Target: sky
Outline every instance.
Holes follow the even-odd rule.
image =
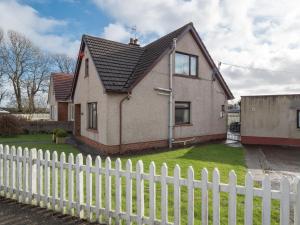
[[[136,27],[136,34],[142,45],[147,43],[189,22],[193,22],[197,30],[215,62],[222,62],[220,70],[236,98],[242,95],[300,93],[300,7],[297,0],[178,0],[44,0],[0,0],[0,27],[4,30],[15,30],[23,33],[27,36],[37,45],[43,49],[55,53],[65,53],[73,57],[77,55],[82,34],[88,34],[126,43],[133,34],[132,27]]]

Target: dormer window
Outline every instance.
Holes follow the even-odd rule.
[[[178,52],[176,52],[175,57],[175,74],[189,76],[197,76],[198,61],[198,57],[194,55]]]

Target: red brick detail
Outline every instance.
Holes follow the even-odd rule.
[[[58,102],[58,121],[68,121],[68,103],[66,102]]]
[[[283,145],[290,146],[300,146],[300,139],[290,138],[271,137],[266,137],[248,136],[241,136],[241,140],[242,144],[248,144],[267,145],[278,145],[285,146]]]
[[[122,145],[121,154],[129,152],[139,151],[143,150],[154,149],[159,149],[168,147],[168,140],[158,140],[154,141],[143,142],[124,144]],[[88,145],[97,149],[99,149],[99,152],[106,154],[118,154],[120,150],[120,146],[118,145],[106,145],[95,141],[83,136],[77,136],[76,138]],[[226,139],[226,133],[224,134],[205,135],[203,136],[190,137],[180,138],[176,139],[176,141],[186,140],[195,138],[192,142],[193,144],[200,143],[217,140],[222,140]],[[176,146],[178,145],[177,143]]]

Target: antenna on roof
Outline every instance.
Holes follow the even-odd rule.
[[[130,37],[129,45],[134,45],[139,46],[137,36],[137,29],[136,25],[135,25],[131,27],[131,35],[135,37],[133,38],[134,37]]]
[[[131,35],[134,36],[134,39],[137,39],[137,26],[135,25],[131,27]]]

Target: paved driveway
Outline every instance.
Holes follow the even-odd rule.
[[[272,185],[275,189],[279,188],[279,183],[282,176],[287,176],[291,183],[298,175],[300,178],[300,148],[292,147],[287,147],[265,146],[252,146],[244,146],[246,150],[246,163],[249,170],[254,175],[254,179],[260,181],[263,179],[264,174],[269,174],[272,181]]]

